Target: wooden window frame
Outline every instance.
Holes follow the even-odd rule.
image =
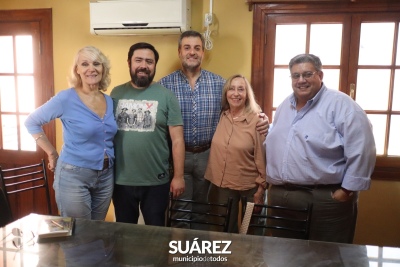
[[[264,73],[273,71],[273,67],[272,62],[266,59],[267,50],[271,47],[265,47],[269,37],[265,20],[265,15],[293,14],[293,15],[301,13],[317,14],[332,13],[332,9],[336,12],[353,14],[359,12],[367,13],[400,12],[400,3],[392,0],[383,0],[378,3],[370,0],[358,0],[355,2],[337,0],[327,1],[298,1],[288,1],[284,0],[278,1],[274,1],[248,0],[247,2],[253,7],[253,11],[252,68],[251,80],[253,88],[263,110],[271,109],[272,105],[272,99],[266,97],[266,93]],[[377,156],[377,160],[374,172],[371,178],[382,180],[391,180],[400,181],[400,157],[382,156]],[[268,116],[272,116],[272,111],[266,112]]]
[[[38,95],[35,100],[37,107],[45,103],[38,99],[49,99],[54,96],[54,91],[53,56],[52,21],[52,9],[32,9],[24,10],[0,10],[0,22],[6,22],[10,23],[15,22],[39,22],[41,30],[52,34],[41,36],[40,48],[41,60],[42,62],[40,71],[38,70],[41,74],[42,89],[37,91],[42,95]],[[49,140],[54,145],[56,141],[55,130],[55,122],[50,122],[49,124],[42,126]],[[9,151],[9,157],[16,157],[13,151]],[[46,54],[42,52],[46,50]],[[21,140],[19,136],[17,140]]]

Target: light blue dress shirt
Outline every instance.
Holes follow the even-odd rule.
[[[278,108],[271,128],[265,142],[267,154],[267,182],[276,185],[287,183],[304,185],[327,184],[340,184],[346,189],[356,191],[369,189],[370,183],[370,177],[375,166],[376,154],[375,144],[371,125],[364,111],[347,95],[341,92],[329,89],[323,84],[321,89],[313,99],[309,100],[305,106],[297,112],[296,107],[296,100],[293,94],[286,98]]]

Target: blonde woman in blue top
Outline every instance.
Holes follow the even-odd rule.
[[[113,103],[111,98],[103,93],[110,83],[110,63],[106,56],[95,47],[88,46],[79,50],[74,59],[69,82],[71,88],[61,91],[47,102],[30,114],[25,123],[26,127],[37,143],[48,155],[48,166],[51,171],[55,171],[54,187],[57,205],[61,215],[96,220],[104,220],[110,204],[114,183],[113,169],[114,159],[114,153],[113,140],[117,130],[117,126],[113,113]],[[43,131],[42,126],[56,118],[60,118],[63,126],[63,146],[59,156],[54,146],[49,141]]]

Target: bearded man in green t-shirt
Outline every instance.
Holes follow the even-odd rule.
[[[174,93],[157,83],[152,83],[155,73],[159,55],[155,48],[149,43],[136,43],[130,47],[128,54],[128,65],[130,72],[131,80],[114,88],[110,94],[114,101],[114,114],[120,114],[125,108],[127,112],[134,110],[142,111],[150,116],[147,120],[151,124],[138,123],[137,127],[127,127],[119,128],[114,140],[116,158],[115,165],[115,184],[113,200],[117,222],[137,223],[139,216],[139,206],[146,225],[165,226],[165,213],[168,203],[169,192],[172,192],[173,196],[178,197],[185,189],[184,174],[184,159],[185,155],[182,117],[179,103]],[[169,178],[169,160],[170,152],[168,142],[169,135],[172,141],[173,177]]]

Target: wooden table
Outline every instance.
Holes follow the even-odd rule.
[[[75,267],[86,266],[215,266],[236,266],[240,267],[269,266],[281,266],[285,267],[296,266],[368,266],[375,261],[374,266],[381,266],[382,262],[388,262],[400,264],[400,248],[387,248],[395,257],[383,258],[382,253],[383,248],[378,247],[299,240],[224,233],[130,224],[77,219],[73,236],[65,238],[57,238],[46,240],[31,239],[33,233],[37,232],[38,220],[47,216],[31,214],[0,229],[0,266],[71,266]],[[23,229],[23,237],[16,237],[11,231],[15,228]],[[19,238],[23,247],[16,247],[13,240]]]

